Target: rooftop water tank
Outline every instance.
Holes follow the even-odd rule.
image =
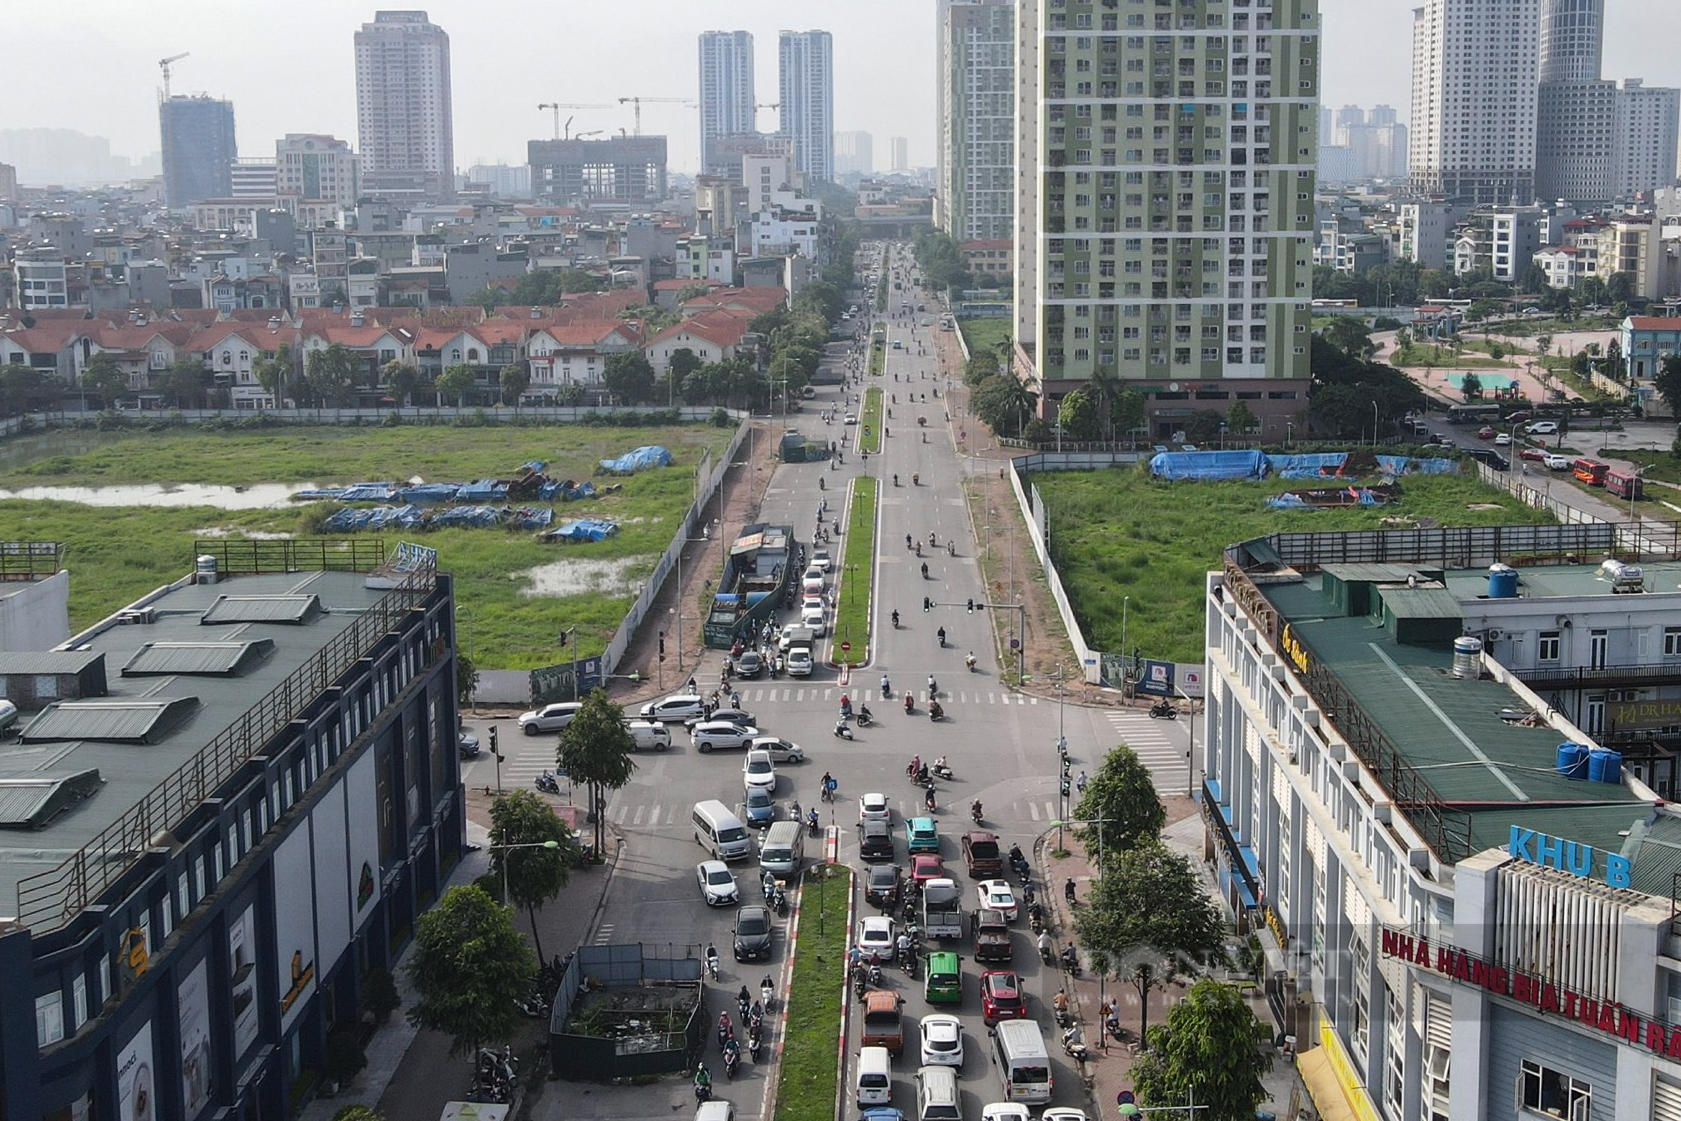
[[[1482,640],[1472,636],[1463,636],[1455,640],[1453,648],[1453,662],[1452,673],[1455,678],[1468,679],[1477,679],[1480,675],[1481,666]]]
[[[1582,780],[1588,778],[1588,762],[1589,750],[1586,745],[1573,742],[1564,742],[1559,745],[1557,751],[1557,770],[1565,779]]]
[[[209,553],[196,556],[195,582],[199,584],[212,585],[218,583],[218,567],[217,558]]]
[[[1588,777],[1589,781],[1615,784],[1620,783],[1621,753],[1606,749],[1595,749],[1590,752],[1588,760]]]
[[[1490,565],[1488,581],[1488,597],[1492,599],[1516,598],[1518,589],[1518,574],[1516,568],[1500,563]]]
[[[1639,591],[1643,590],[1643,571],[1639,565],[1629,564],[1611,557],[1600,564],[1599,574],[1611,583],[1613,592]]]

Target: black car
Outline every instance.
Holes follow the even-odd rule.
[[[768,960],[771,952],[772,938],[772,920],[770,911],[761,904],[742,905],[737,911],[734,934],[734,957],[737,962]]]
[[[897,864],[881,864],[872,866],[867,870],[865,896],[867,901],[885,910],[893,906],[897,901],[901,887],[902,871]]]
[[[756,651],[745,651],[735,658],[735,672],[740,678],[751,679],[759,677],[764,669],[763,659]]]
[[[888,822],[877,820],[867,820],[859,823],[860,856],[866,861],[892,860],[894,856],[894,845],[892,829]]]

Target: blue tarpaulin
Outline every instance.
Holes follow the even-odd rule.
[[[642,446],[614,459],[602,459],[599,464],[604,471],[620,474],[631,474],[649,467],[668,466],[673,463],[673,457],[667,449],[659,446]]]
[[[1310,453],[1268,456],[1270,468],[1278,477],[1296,479],[1319,478],[1350,478],[1380,475],[1392,477],[1407,474],[1452,474],[1459,470],[1459,463],[1453,459],[1439,458],[1422,459],[1403,456],[1333,453]]]
[[[1152,475],[1171,480],[1201,480],[1260,479],[1266,477],[1268,466],[1267,455],[1257,450],[1244,449],[1227,451],[1163,452],[1155,455],[1148,461]]]
[[[565,522],[541,536],[546,540],[589,541],[600,541],[619,532],[617,524],[599,519],[579,519]]]

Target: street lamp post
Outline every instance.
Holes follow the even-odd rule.
[[[500,862],[502,866],[502,892],[504,905],[512,908],[508,890],[508,877],[506,852],[517,849],[542,848],[553,850],[561,847],[558,841],[552,839],[540,842],[494,845],[490,846],[492,851],[499,851],[504,853]]]
[[[1131,679],[1133,667],[1126,660],[1129,656],[1130,647],[1127,640],[1130,596],[1123,596],[1123,624],[1122,635],[1123,677],[1123,694],[1129,694],[1130,690],[1126,688]]]

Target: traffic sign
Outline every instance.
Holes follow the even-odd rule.
[[[851,646],[850,641],[843,641],[840,645],[841,652],[850,652]]]
[[[1021,646],[1020,640],[1012,638],[1009,642],[1009,646],[1012,651],[1019,650]]]

